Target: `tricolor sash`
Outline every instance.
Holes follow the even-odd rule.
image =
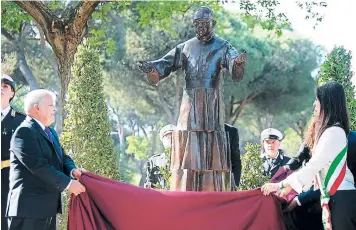
[[[337,190],[342,182],[345,176],[346,172],[346,164],[347,150],[348,146],[346,145],[344,148],[336,157],[332,162],[327,172],[325,178],[320,171],[316,176],[315,181],[321,192],[321,197],[322,217],[323,225],[325,230],[332,230],[331,217],[330,209],[328,204],[330,199],[330,196],[334,195]]]

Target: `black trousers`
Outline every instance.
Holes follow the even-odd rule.
[[[7,198],[3,197],[1,197],[1,230],[8,230],[7,218],[5,216],[7,204]]]
[[[8,222],[9,230],[56,230],[56,216],[52,217],[46,218],[28,218],[14,217],[10,217],[8,218]]]
[[[332,226],[333,230],[349,230],[356,229],[356,190],[339,190],[330,198],[329,205],[331,213],[331,218]]]
[[[285,225],[287,230],[324,230],[324,228],[322,224],[322,217],[320,201],[311,201],[301,206],[297,206],[296,208],[289,212],[285,212],[283,213]]]

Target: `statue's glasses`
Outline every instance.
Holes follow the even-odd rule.
[[[194,20],[194,25],[197,26],[208,26],[210,24],[211,20]]]

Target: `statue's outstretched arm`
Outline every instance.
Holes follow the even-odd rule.
[[[159,82],[169,76],[170,73],[175,71],[182,67],[182,50],[180,45],[179,45],[166,54],[165,56],[160,59],[153,61],[142,61],[138,62],[138,67],[140,71],[146,73],[149,81],[153,84],[157,85]]]
[[[246,52],[240,53],[233,47],[229,44],[228,45],[228,46],[226,54],[226,62],[227,66],[226,66],[229,71],[233,81],[241,81],[243,78],[244,74],[244,70],[246,58]]]

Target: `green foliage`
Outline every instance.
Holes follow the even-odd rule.
[[[11,52],[8,53],[4,52],[3,43],[2,44],[2,52],[3,58],[1,62],[1,72],[5,74],[10,75],[13,73],[16,68],[17,62],[18,62],[16,54],[17,53]]]
[[[240,8],[246,16],[252,15],[255,19],[254,21],[262,22],[261,25],[264,29],[271,30],[276,29],[279,34],[286,23],[288,25],[290,24],[285,14],[277,11],[277,8],[280,3],[277,1],[264,0],[258,1],[245,0],[240,2]]]
[[[269,181],[268,177],[263,175],[263,166],[262,168],[263,161],[260,155],[260,150],[261,148],[259,144],[255,144],[247,143],[245,147],[246,153],[241,157],[242,165],[242,170],[240,183],[239,188],[239,190],[249,190],[257,188],[261,186],[265,183]]]
[[[312,72],[318,67],[318,55],[321,49],[308,40],[297,39],[292,34],[281,37],[275,36],[271,33],[256,29],[252,31],[232,15],[226,17],[224,29],[217,32],[219,35],[230,42],[233,46],[240,50],[245,50],[249,56],[246,63],[244,79],[238,83],[233,83],[230,77],[226,77],[224,96],[226,107],[226,117],[233,120],[237,118],[233,111],[243,108],[244,103],[255,106],[261,111],[275,115],[287,112],[294,114],[306,109],[312,105],[315,81],[312,77]]]
[[[92,15],[93,19],[100,20],[110,23],[111,19],[107,14],[113,11],[122,11],[130,7],[138,11],[139,18],[138,22],[143,27],[155,24],[160,28],[164,28],[173,34],[175,29],[169,26],[177,19],[173,16],[184,16],[189,10],[194,9],[200,5],[205,5],[210,7],[216,12],[222,8],[224,1],[214,1],[210,0],[206,1],[195,0],[187,1],[134,1],[129,0],[125,1],[116,1],[111,2],[107,1],[100,4],[97,9]],[[289,27],[290,23],[285,14],[277,9],[280,3],[279,0],[272,1],[268,0],[255,1],[249,0],[245,0],[238,3],[240,10],[244,16],[244,20],[253,28],[256,24],[260,24],[265,29],[270,30],[274,30],[280,35],[283,29]],[[30,22],[32,19],[28,14],[14,3],[9,1],[2,1],[2,26],[8,29],[18,29],[21,22],[24,21]],[[327,6],[326,2],[304,1],[297,1],[298,6],[307,11],[306,19],[314,19],[320,23],[323,17],[319,11]],[[71,2],[67,3],[64,1],[44,1],[45,5],[55,13],[59,17],[73,5]],[[91,40],[97,42],[97,45],[102,45],[107,46],[108,51],[111,52],[110,45],[106,43],[103,36],[99,36],[94,32]]]
[[[281,143],[281,147],[284,151],[284,154],[291,157],[294,157],[298,150],[302,142],[302,140],[300,136],[296,133],[296,131],[291,128],[288,128],[284,133],[284,135],[285,137]]]
[[[167,160],[166,165],[163,167],[164,166],[160,166],[160,171],[162,175],[164,182],[165,186],[163,188],[159,183],[155,184],[155,186],[157,189],[170,190],[171,179],[172,172],[170,169],[171,150],[168,148],[166,148],[165,151],[165,157]]]
[[[73,157],[79,165],[96,174],[111,178],[118,179],[118,171],[115,159],[113,142],[110,135],[111,128],[108,117],[108,111],[103,92],[103,80],[98,56],[93,49],[92,51],[88,46],[84,45],[79,47],[74,64],[73,73],[74,78],[69,86],[67,106],[68,116],[64,122],[64,130],[62,134],[62,142],[64,147]]]
[[[61,137],[61,142],[65,150],[73,159],[78,167],[82,167],[93,173],[106,177],[115,179],[119,179],[119,170],[117,166],[116,156],[114,152],[113,140],[110,135],[111,127],[108,117],[108,111],[103,92],[103,80],[98,55],[95,51],[90,49],[87,45],[82,45],[78,47],[78,52],[75,59],[73,70],[73,74],[74,78],[69,85],[68,94],[68,98],[66,108],[68,112],[68,116],[64,122],[64,128]],[[61,228],[66,230],[66,220],[61,221]]]
[[[24,100],[23,100],[25,96],[28,92],[28,88],[22,85],[22,86],[17,85],[17,88],[16,93],[14,98],[11,102],[11,106],[16,110],[22,112],[24,112]]]
[[[255,14],[258,7],[253,7],[251,1],[242,1],[241,9],[245,9],[248,14],[244,14],[244,22],[250,20],[250,24],[241,23],[239,18],[223,11],[217,2],[179,1],[164,2],[146,1],[120,1],[101,3],[92,15],[89,25],[89,41],[92,46],[103,48],[100,57],[106,71],[105,80],[105,90],[111,106],[118,110],[119,118],[118,122],[125,125],[132,133],[145,127],[152,129],[170,121],[166,108],[171,111],[175,120],[179,109],[180,97],[183,86],[183,73],[179,71],[156,87],[149,85],[144,75],[138,71],[136,63],[139,60],[153,60],[162,56],[176,45],[191,38],[195,35],[191,21],[191,15],[199,4],[211,6],[215,11],[218,23],[216,33],[233,44],[239,50],[245,49],[248,54],[248,61],[244,80],[238,83],[232,83],[230,78],[226,77],[225,92],[226,105],[227,110],[240,104],[243,99],[254,96],[247,102],[261,111],[273,111],[276,115],[284,111],[304,109],[314,83],[310,77],[310,72],[315,68],[316,58],[316,47],[309,42],[293,39],[283,36],[276,38],[273,33],[261,32],[259,25],[267,29],[271,29],[280,27],[288,28],[288,23],[284,24],[283,20],[279,20],[278,25],[273,25],[273,16],[270,21],[267,16],[259,17]],[[36,46],[32,45],[27,48],[28,62],[36,77],[40,78],[44,87],[57,88],[59,80],[42,54],[40,45],[38,41],[29,39],[32,43],[37,42]],[[59,16],[66,7],[56,2],[45,2]],[[146,159],[153,142],[149,140],[149,145],[138,151],[138,159]],[[131,161],[128,170],[134,167],[136,154],[121,154],[121,163],[127,159]],[[19,12],[2,14],[3,21],[14,20],[10,16],[17,16]],[[11,3],[17,10],[21,10],[17,5],[11,2],[2,2],[3,6],[2,11]],[[255,116],[240,126],[246,127],[256,120]],[[88,91],[93,89],[86,84],[82,86]],[[271,1],[271,7],[280,1]],[[274,105],[272,109],[263,105]],[[262,94],[254,97],[255,92]],[[133,175],[128,174],[127,181]],[[257,134],[262,129],[257,129]],[[114,52],[113,56],[107,57]],[[254,30],[249,29],[255,26]],[[266,98],[272,100],[262,100]]]
[[[100,5],[92,15],[95,20],[101,22],[95,24],[108,24],[113,23],[112,17],[113,13],[112,10],[118,10],[125,14],[125,11],[131,8],[135,13],[134,15],[130,15],[134,18],[136,25],[137,23],[144,28],[153,25],[161,30],[164,28],[166,32],[171,34],[173,36],[177,37],[176,28],[171,24],[176,20],[181,20],[190,9],[202,4],[202,2],[196,0],[191,2],[185,1],[140,1],[134,4],[130,1],[108,2]],[[90,34],[89,40],[92,46],[104,48],[109,56],[114,55],[117,40],[109,39],[110,35],[106,33],[105,27],[100,26],[93,24],[94,25],[89,32]],[[222,7],[216,1],[204,2],[206,4],[216,10]]]
[[[175,20],[182,20],[186,13],[195,9],[200,5],[210,6],[215,11],[221,9],[221,5],[219,5],[219,1],[203,1],[193,0],[191,1],[144,1],[137,3],[135,8],[138,12],[140,16],[139,19],[139,24],[144,27],[154,24],[160,29],[164,28],[166,32],[170,33],[172,35],[176,35],[174,26],[172,26]]]
[[[156,185],[155,185],[157,189],[170,190],[171,178],[172,173],[169,168],[168,166],[164,167],[161,166],[160,169],[160,171],[162,175],[165,185],[163,188],[158,182]]]
[[[128,154],[133,154],[137,160],[147,160],[148,156],[148,151],[150,147],[149,142],[147,139],[147,138],[136,136],[129,136],[125,139],[127,140],[128,146],[126,150],[124,151]]]
[[[135,184],[133,180],[135,175],[134,174],[135,169],[136,165],[136,161],[134,157],[131,155],[126,154],[121,152],[121,148],[119,143],[115,148],[114,150],[117,156],[118,155],[120,154],[120,161],[119,165],[120,173],[120,180],[127,183],[131,184]],[[126,148],[125,146],[124,149]]]
[[[48,1],[45,3],[47,6],[48,7],[52,10],[65,9],[65,5],[66,5],[65,1],[59,0],[60,1],[56,0],[50,0],[52,1]]]
[[[115,41],[111,39],[109,39],[107,34],[104,32],[106,32],[106,28],[102,26],[97,26],[98,23],[91,23],[88,39],[89,42],[91,47],[96,48],[100,48],[105,50],[106,54],[110,56],[114,54],[116,50],[115,49]],[[93,17],[94,21],[99,21],[101,25],[102,24],[106,25],[112,23],[112,18],[108,14],[114,10],[122,10],[127,5],[123,5],[122,2],[107,2],[104,4],[100,4],[97,8],[92,14],[92,19]]]
[[[256,25],[260,25],[264,29],[272,31],[275,31],[278,36],[282,35],[282,30],[286,29],[290,29],[291,25],[289,20],[284,12],[280,11],[280,7],[279,6],[281,2],[280,0],[261,0],[259,1],[245,0],[239,2],[239,8],[242,13],[242,20],[248,24],[250,28],[254,28]],[[327,7],[327,3],[324,1],[299,0],[295,2],[301,9],[305,10],[306,15],[304,19],[316,21],[315,22],[314,28],[322,21],[323,17],[322,11]]]
[[[239,50],[247,50],[248,56],[245,77],[240,83],[233,83],[230,77],[225,78],[224,96],[227,122],[231,123],[238,116],[233,113],[242,103],[245,98],[249,104],[258,106],[261,111],[273,111],[275,115],[287,111],[294,115],[312,104],[315,81],[311,78],[311,73],[317,66],[318,48],[309,41],[296,39],[291,36],[281,37],[276,37],[272,34],[255,30],[251,31],[248,26],[241,22],[237,16],[221,12],[217,13],[218,26],[216,30],[217,35],[227,40]],[[156,124],[157,120],[166,123],[176,123],[184,82],[184,73],[180,70],[172,74],[156,87],[150,85],[145,76],[138,69],[136,64],[137,60],[156,60],[180,43],[185,41],[195,36],[190,14],[173,22],[169,28],[174,28],[179,37],[174,36],[170,33],[155,26],[148,26],[143,29],[137,25],[138,16],[133,12],[128,12],[122,19],[125,29],[125,35],[116,34],[116,27],[110,28],[108,34],[115,36],[110,39],[117,40],[125,37],[120,49],[122,55],[114,57],[110,60],[106,59],[106,68],[110,73],[106,89],[112,106],[120,110],[123,117],[129,117],[124,114],[135,114],[137,119],[146,124]],[[131,98],[135,98],[135,103],[131,103]]]
[[[278,36],[282,36],[282,31],[286,29],[291,29],[291,26],[284,14],[280,14],[279,16],[280,18],[278,19],[274,17],[275,18],[260,18],[262,17],[258,15],[246,14],[242,14],[241,16],[241,20],[247,24],[249,28],[253,29],[257,26],[261,26],[262,28],[266,30],[275,31]]]
[[[306,20],[313,20],[315,21],[314,28],[321,23],[324,17],[324,15],[320,12],[327,7],[327,2],[318,0],[319,1],[305,1],[299,0],[295,2],[297,3],[297,5],[302,9],[306,10],[306,14],[307,13],[305,17]]]
[[[350,118],[350,129],[352,130],[356,130],[356,99],[354,99],[349,102],[348,101],[348,106]]]
[[[22,22],[29,22],[32,20],[31,16],[30,16],[16,4],[14,2],[8,1],[1,1],[1,27],[9,30],[13,30],[18,31]]]
[[[328,55],[325,62],[321,65],[320,75],[318,79],[318,85],[321,85],[327,82],[335,81],[343,85],[345,91],[347,102],[348,107],[350,115],[350,127],[352,130],[356,130],[356,107],[355,88],[352,84],[352,80],[353,73],[351,70],[351,61],[352,57],[351,55],[351,51],[347,51],[344,47],[334,47],[332,51]]]

